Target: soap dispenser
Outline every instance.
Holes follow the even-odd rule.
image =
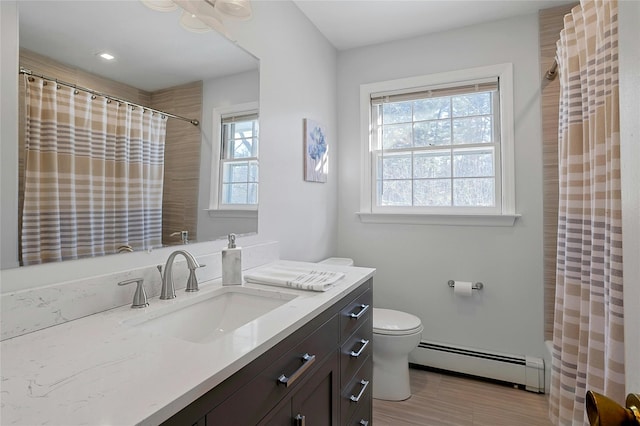
[[[241,253],[241,248],[236,246],[236,234],[228,234],[228,247],[222,250],[222,285],[242,285],[243,281],[242,276]]]

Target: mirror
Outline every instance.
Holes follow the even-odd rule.
[[[216,155],[219,151],[219,123],[214,122],[215,111],[239,105],[257,105],[259,101],[259,61],[227,38],[214,31],[198,33],[188,31],[179,24],[183,9],[166,12],[152,10],[139,1],[100,1],[82,2],[60,1],[18,1],[19,21],[20,65],[34,72],[169,113],[199,120],[199,126],[173,118],[167,119],[162,212],[162,245],[182,244],[185,230],[190,242],[215,240],[229,233],[248,234],[257,232],[257,209],[227,210],[221,215],[211,203],[212,186],[216,186],[218,170]],[[24,176],[24,149],[20,149],[19,174]],[[14,226],[22,220],[12,217],[10,224],[3,215],[2,226]],[[108,62],[97,56],[103,52],[111,53],[116,58]],[[22,198],[25,180],[21,177],[19,194]],[[20,109],[25,109],[22,87]]]

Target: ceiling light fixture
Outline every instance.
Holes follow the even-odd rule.
[[[163,12],[167,12],[175,10],[179,7],[171,0],[141,0],[143,4],[150,8],[150,9]]]
[[[252,14],[250,0],[141,0],[143,4],[154,10],[163,11],[170,11],[175,10],[178,6],[184,10],[179,22],[187,30],[198,33],[202,33],[214,29],[228,38],[230,37],[222,21],[223,19],[246,20],[250,18]]]
[[[211,28],[198,18],[196,14],[193,14],[185,10],[182,14],[179,21],[182,27],[192,32],[199,33],[205,33],[211,31]]]
[[[205,2],[209,4],[223,16],[238,20],[246,20],[250,18],[252,14],[251,4],[249,0],[205,0]]]
[[[100,53],[97,55],[104,59],[108,61],[115,59],[116,58],[112,55],[106,52],[102,52],[104,53]]]
[[[201,0],[174,0],[175,3],[183,9],[190,16],[186,18],[184,12],[180,20],[181,25],[186,29],[193,32],[207,32],[201,28],[214,29],[228,38],[230,37],[221,20],[215,10],[207,3]]]

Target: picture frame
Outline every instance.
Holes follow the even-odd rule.
[[[320,123],[311,119],[306,118],[303,120],[304,136],[304,180],[310,182],[315,182],[324,183],[327,181],[328,167],[328,143],[326,137],[326,128]]]

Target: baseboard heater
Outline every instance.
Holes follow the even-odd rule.
[[[545,389],[544,378],[544,360],[536,357],[513,355],[432,342],[422,341],[415,350],[410,353],[409,362],[422,366],[480,377],[501,381],[524,387],[527,391],[543,393]]]

